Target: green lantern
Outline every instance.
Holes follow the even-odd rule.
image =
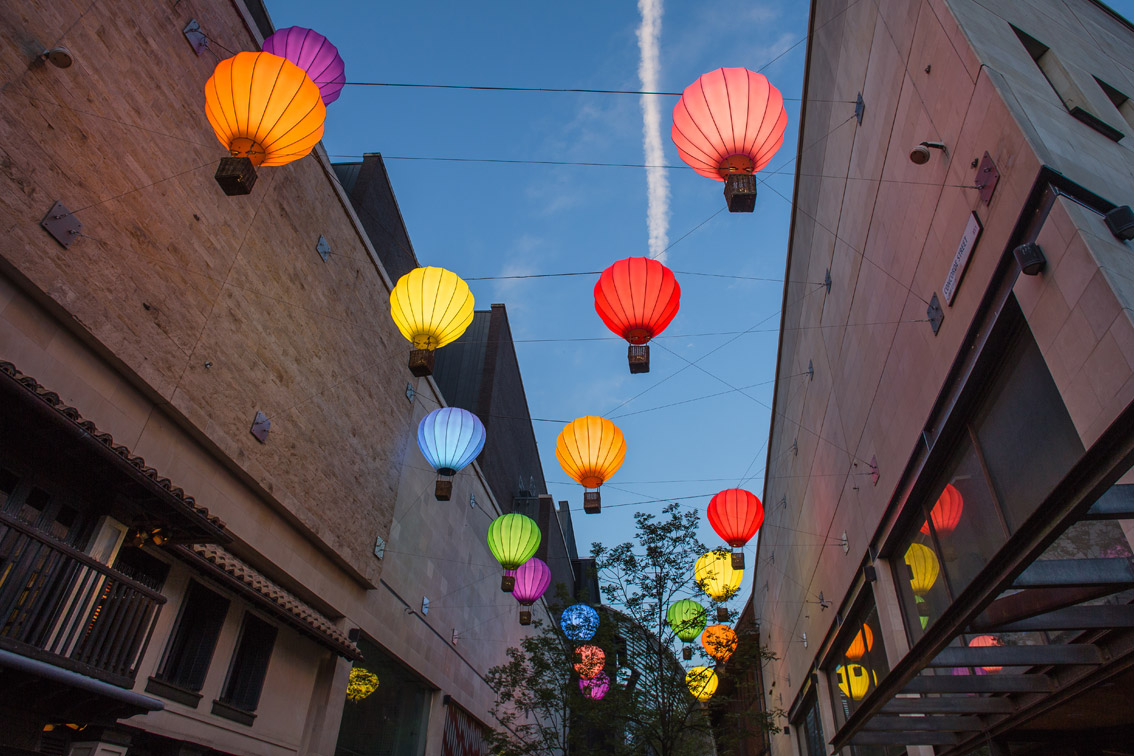
[[[487,542],[493,555],[506,571],[502,578],[501,589],[506,592],[512,592],[516,576],[508,573],[516,570],[536,553],[541,541],[541,534],[536,522],[527,516],[513,513],[500,516],[493,521],[488,529]]]
[[[667,621],[677,636],[685,643],[690,643],[698,636],[705,627],[707,614],[706,609],[700,604],[691,600],[680,600],[671,605],[667,613]],[[683,658],[689,660],[692,656],[692,649],[687,647],[683,649]]]

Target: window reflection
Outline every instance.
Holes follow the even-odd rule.
[[[858,609],[844,624],[854,631],[843,641],[841,652],[835,655],[828,669],[831,690],[839,697],[836,706],[836,720],[841,724],[855,711],[860,703],[877,687],[878,683],[889,671],[876,608],[872,596],[868,596],[867,603]]]

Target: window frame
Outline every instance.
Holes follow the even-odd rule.
[[[195,708],[202,697],[201,691],[208,678],[217,644],[226,622],[232,603],[228,597],[208,587],[198,580],[189,578],[179,608],[177,617],[162,654],[161,660],[154,675],[150,677],[146,687],[147,691]],[[181,633],[185,630],[186,614],[189,610],[191,597],[209,594],[223,603],[223,609],[208,645],[208,650],[203,663],[203,671],[199,686],[187,685],[185,680],[174,677],[170,669],[174,661],[174,654],[183,654],[184,644]]]
[[[221,690],[220,696],[213,701],[212,713],[232,720],[251,725],[260,701],[275,650],[275,645],[279,632],[278,626],[252,611],[245,609],[240,628]],[[252,666],[251,677],[255,688],[254,701],[249,709],[246,701],[236,701],[233,688],[240,683],[236,676],[243,673],[242,663],[260,664],[260,660],[253,655],[250,659],[248,654],[255,654],[266,647],[266,652],[259,670]],[[262,645],[251,648],[245,647],[245,641],[249,638],[250,626],[257,632],[262,631],[270,637],[258,639]]]

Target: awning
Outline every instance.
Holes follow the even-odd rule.
[[[321,613],[234,555],[222,548],[214,545],[194,544],[176,548],[174,552],[218,579],[227,586],[239,592],[265,610],[326,647],[351,660],[361,657],[360,649],[348,636]]]

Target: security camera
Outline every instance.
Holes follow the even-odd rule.
[[[44,51],[41,55],[41,59],[48,62],[57,67],[63,69],[70,67],[73,63],[73,58],[70,52],[66,47],[60,46]]]
[[[909,157],[913,164],[922,165],[928,162],[931,156],[930,148],[945,151],[945,143],[938,142],[923,141],[911,150]]]

